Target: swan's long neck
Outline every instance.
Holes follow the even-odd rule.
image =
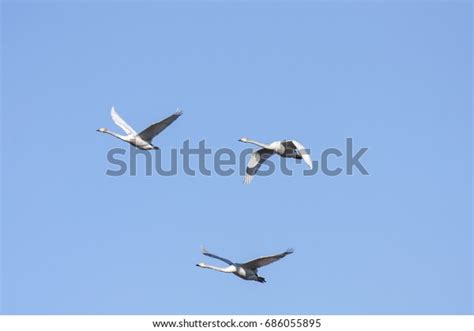
[[[224,268],[217,267],[209,265],[203,263],[199,265],[201,268],[205,268],[221,272],[228,273],[233,273],[235,270],[236,269],[231,266]]]
[[[266,149],[272,149],[269,145],[262,143],[259,142],[254,140],[248,139],[244,142],[249,143],[250,143]]]
[[[102,132],[105,133],[106,133],[111,135],[119,139],[124,141],[129,142],[129,141],[126,136],[121,135],[111,131],[107,130],[106,130]]]

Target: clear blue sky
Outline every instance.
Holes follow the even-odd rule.
[[[1,313],[15,314],[473,314],[472,177],[472,8],[469,2],[287,2],[110,3],[75,2],[20,3],[2,2],[2,228]],[[266,142],[295,137],[310,148],[316,161],[329,146],[344,149],[345,137],[352,137],[356,146],[370,148],[363,161],[371,175],[303,177],[298,171],[292,178],[278,174],[243,185],[241,176],[161,176],[107,177],[106,151],[126,144],[94,131],[101,126],[116,129],[110,117],[111,105],[137,130],[181,108],[185,114],[154,141],[166,151],[189,138],[195,147],[201,138],[212,148],[228,147],[238,152],[248,146],[237,141],[242,135]],[[218,263],[199,254],[202,243],[211,251],[239,262],[294,247],[296,253],[260,271],[269,283],[246,282],[234,276],[196,268],[198,262]],[[291,162],[293,169],[304,168]]]

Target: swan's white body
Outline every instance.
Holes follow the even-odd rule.
[[[181,116],[182,112],[178,111],[172,115],[161,121],[153,124],[141,132],[139,134],[121,118],[112,106],[111,112],[111,116],[116,125],[123,129],[126,135],[122,135],[111,131],[105,128],[101,128],[96,131],[109,134],[119,139],[129,143],[134,146],[140,149],[146,150],[159,149],[158,147],[153,145],[151,142],[154,137],[160,133],[180,116]]]
[[[238,140],[245,143],[251,143],[262,148],[253,152],[247,165],[245,178],[244,179],[244,183],[249,184],[260,167],[268,158],[274,154],[280,155],[282,157],[301,159],[312,169],[312,161],[309,154],[303,145],[295,140],[288,140],[276,141],[270,144],[265,144],[246,138],[242,138]]]
[[[237,276],[243,279],[257,281],[262,283],[266,282],[265,278],[261,277],[257,274],[259,268],[265,266],[278,260],[294,252],[290,249],[283,253],[270,256],[261,257],[251,261],[244,263],[234,263],[229,260],[210,253],[204,248],[202,248],[202,254],[213,258],[218,259],[228,264],[230,266],[224,268],[220,267],[213,266],[202,263],[197,264],[198,267],[205,268],[221,272],[228,273],[232,273]]]

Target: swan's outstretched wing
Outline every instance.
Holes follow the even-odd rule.
[[[230,265],[233,265],[233,262],[227,259],[220,257],[209,252],[203,247],[201,247],[201,251],[203,255],[208,256],[213,258],[218,259]]]
[[[119,115],[115,110],[114,106],[113,108],[112,106],[111,112],[111,116],[116,125],[123,129],[125,131],[127,135],[134,135],[136,134],[135,130],[128,125]]]
[[[273,150],[263,148],[254,152],[253,152],[247,165],[246,172],[246,174],[244,178],[244,183],[246,184],[250,184],[253,179],[254,176],[260,167],[268,158],[274,154]]]
[[[153,124],[138,134],[144,140],[148,142],[151,142],[151,140],[165,129],[178,118],[182,115],[182,111],[177,111],[177,112],[163,120],[159,122]]]
[[[271,256],[267,256],[258,258],[254,260],[247,262],[241,265],[242,267],[247,268],[254,270],[272,263],[288,255],[293,253],[294,251],[293,249],[289,249],[283,253]]]
[[[294,149],[298,150],[298,151],[300,154],[305,163],[309,166],[310,170],[311,168],[312,170],[313,164],[308,151],[306,149],[302,144],[295,140],[290,140],[285,143],[289,143],[289,144],[294,146]]]

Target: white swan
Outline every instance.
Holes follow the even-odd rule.
[[[246,171],[246,175],[244,179],[244,183],[249,184],[260,167],[268,158],[274,154],[277,154],[283,157],[299,159],[303,159],[306,164],[312,169],[312,162],[310,156],[304,146],[296,140],[287,140],[277,141],[270,144],[266,144],[245,138],[241,138],[239,141],[256,145],[263,148],[253,152],[247,165]]]
[[[265,278],[261,277],[257,274],[258,268],[265,266],[274,262],[294,252],[292,249],[288,249],[288,250],[280,254],[269,256],[261,257],[251,261],[242,264],[238,263],[234,263],[229,260],[215,255],[210,253],[202,246],[201,252],[205,255],[223,261],[230,266],[222,268],[213,266],[202,263],[196,264],[196,266],[213,270],[226,273],[232,273],[237,276],[243,279],[248,280],[252,280],[257,281],[262,283],[266,282]]]
[[[137,134],[137,132],[126,123],[118,114],[112,106],[111,112],[111,116],[116,125],[123,129],[126,135],[121,135],[111,131],[105,128],[101,128],[96,131],[109,134],[119,139],[129,143],[134,146],[140,149],[146,150],[159,149],[157,146],[152,145],[151,141],[154,137],[160,133],[178,118],[183,113],[180,111],[178,111],[172,115],[161,121],[153,124],[141,132]]]

